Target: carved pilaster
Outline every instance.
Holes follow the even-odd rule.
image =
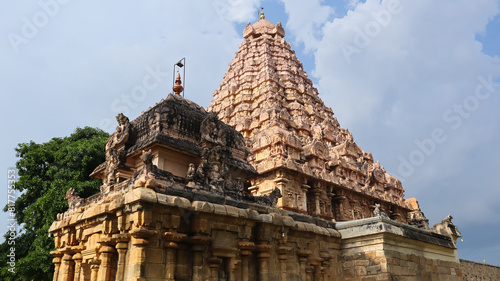
[[[56,251],[52,251],[51,254],[52,256],[53,254],[54,258],[52,261],[55,267],[54,271],[53,280],[53,281],[57,281],[59,280],[58,276],[59,277],[60,268],[62,260],[63,253]]]
[[[285,281],[287,280],[286,275],[286,263],[289,252],[290,254],[291,248],[289,247],[284,246],[280,246],[278,247],[277,248],[278,257],[280,268],[280,279],[281,281]]]
[[[323,280],[322,277],[322,268],[321,266],[323,259],[319,257],[309,257],[308,260],[308,262],[311,268],[312,268],[311,277],[312,279],[310,280]]]
[[[218,273],[222,260],[216,257],[212,257],[208,259],[208,262],[210,270],[210,277],[209,281],[218,281],[219,279]]]
[[[287,201],[286,198],[287,198],[286,193],[286,185],[289,180],[285,178],[281,177],[284,176],[280,173],[279,175],[280,177],[277,177],[274,181],[283,196],[281,199],[281,204],[279,204],[278,202],[277,207],[292,207],[296,208],[294,206],[289,203],[291,202],[285,202]]]
[[[313,190],[314,198],[315,210],[314,214],[318,216],[321,215],[320,203],[320,199],[321,190],[319,189],[315,189]]]
[[[113,237],[116,242],[116,246],[115,247],[118,253],[118,258],[116,276],[116,281],[123,281],[124,279],[124,273],[126,262],[126,255],[128,250],[129,242],[130,239],[128,235],[124,234],[115,234]]]
[[[320,257],[322,258],[321,267],[321,273],[323,280],[330,280],[331,276],[330,275],[330,260],[333,258],[326,252],[320,252]]]
[[[256,246],[256,250],[258,253],[257,255],[259,263],[259,281],[268,281],[269,273],[269,259],[270,255],[269,253],[272,247],[269,243],[265,242],[261,242]]]
[[[203,257],[203,253],[211,239],[208,235],[201,234],[197,234],[189,238],[189,242],[192,244],[191,248],[193,252],[193,271],[192,269],[193,275],[193,281],[202,281]]]
[[[132,271],[132,279],[137,281],[141,281],[145,280],[145,273],[146,251],[146,247],[149,242],[149,238],[155,233],[145,228],[137,228],[130,232],[132,237],[131,241],[133,246],[131,263]]]
[[[90,280],[93,281],[97,281],[98,279],[98,273],[100,264],[100,260],[96,259],[94,259],[89,262],[90,263],[91,273]]]
[[[236,257],[231,257],[229,261],[228,268],[228,281],[235,281],[240,279],[236,279],[235,272],[238,266],[241,262],[242,261],[235,258]]]
[[[305,270],[306,274],[306,279],[304,280],[308,281],[312,281],[314,280],[313,278],[314,270],[314,266],[310,265],[308,265]]]
[[[74,262],[70,253],[65,253],[62,259],[62,268],[60,273],[61,275],[61,279],[62,281],[69,280],[73,280],[74,278]]]
[[[80,281],[80,277],[82,266],[81,268],[82,258],[82,254],[80,253],[76,253],[72,258],[75,264],[74,275],[74,281]]]
[[[238,243],[238,246],[240,250],[241,260],[242,260],[241,267],[241,280],[244,281],[248,281],[249,279],[249,259],[252,254],[252,250],[255,248],[255,244],[252,242],[243,241]]]
[[[166,260],[165,271],[166,275],[165,277],[167,281],[175,281],[175,275],[177,260],[177,252],[178,244],[182,239],[186,237],[186,235],[181,233],[173,232],[166,232],[163,234],[166,241],[164,245],[166,249]]]
[[[98,280],[101,281],[110,281],[112,276],[111,276],[113,268],[112,267],[111,260],[115,251],[114,246],[114,241],[110,238],[104,238],[97,242],[102,245],[101,246],[99,250],[100,256],[100,260],[101,262],[98,273]]]
[[[309,250],[305,249],[297,249],[296,252],[297,256],[298,255],[300,266],[300,281],[307,281],[307,267],[306,269],[308,257],[309,256],[313,253]]]

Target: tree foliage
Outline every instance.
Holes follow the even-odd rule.
[[[68,207],[64,197],[68,189],[72,187],[81,197],[87,197],[98,192],[102,181],[89,178],[89,174],[101,163],[105,160],[105,145],[109,134],[99,129],[86,127],[77,129],[70,136],[63,138],[54,138],[45,143],[39,144],[33,142],[17,144],[16,155],[19,159],[16,164],[19,177],[14,188],[16,193],[15,210],[15,219],[17,223],[19,232],[15,240],[16,258],[15,275],[7,270],[11,267],[7,263],[7,255],[12,246],[7,244],[9,232],[5,234],[6,241],[0,245],[0,280],[52,280],[53,269],[51,252],[54,248],[54,238],[48,235],[48,231],[57,214],[66,211]],[[8,206],[4,206],[4,211],[8,211]]]

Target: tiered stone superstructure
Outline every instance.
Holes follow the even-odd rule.
[[[259,174],[252,182],[250,189],[254,195],[268,194],[277,185],[283,196],[278,203],[278,207],[289,210],[340,221],[345,221],[370,217],[376,203],[381,204],[382,208],[392,218],[402,222],[407,222],[408,214],[411,210],[404,200],[404,190],[400,181],[385,171],[378,161],[374,163],[372,154],[364,151],[354,142],[352,134],[346,129],[341,128],[331,109],[324,104],[291,47],[284,39],[285,31],[279,22],[275,25],[263,19],[252,25],[248,24],[243,33],[245,40],[239,47],[219,88],[214,93],[214,98],[207,110],[217,112],[220,119],[242,133],[251,152],[247,159],[255,168]]]
[[[179,75],[173,89],[176,95],[170,95],[131,121],[122,114],[117,115],[118,127],[106,144],[106,160],[90,175],[103,180],[100,193],[88,198],[80,198],[72,188],[66,192],[69,209],[58,217],[49,230],[54,236],[54,281],[203,281],[240,281],[413,280],[462,280],[455,241],[461,235],[448,217],[429,231],[428,222],[415,199],[404,200],[401,183],[389,174],[354,142],[348,130],[340,128],[331,110],[324,105],[288,44],[283,39],[284,31],[279,23],[275,26],[262,19],[244,30],[245,38],[208,111],[181,96],[182,87]]]

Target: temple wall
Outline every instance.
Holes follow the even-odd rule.
[[[63,219],[55,222],[50,231],[54,234],[57,250],[53,252],[55,267],[54,281],[73,280],[89,281],[104,280],[193,280],[294,281],[359,280],[462,280],[462,270],[468,278],[487,276],[488,272],[479,270],[484,265],[465,262],[460,265],[454,243],[447,237],[413,227],[382,217],[377,217],[333,224],[327,221],[300,214],[269,207],[230,200],[201,192],[171,191],[184,193],[185,197],[162,194],[148,188],[124,189],[123,194],[115,194],[103,200],[64,214]]]
[[[492,265],[481,263],[460,259],[460,267],[462,271],[463,281],[475,281],[480,280],[489,281],[500,280],[500,267]]]
[[[420,230],[385,218],[375,217],[373,218],[336,224],[342,236],[343,275],[346,280],[432,280],[440,281],[449,280],[461,280],[462,275],[456,249],[448,237],[439,236],[429,232]]]
[[[265,206],[243,204],[239,207],[162,194],[146,188],[136,188],[104,200],[65,214],[63,219],[54,223],[50,230],[55,236],[57,250],[53,252],[56,269],[53,279],[58,281],[71,280],[149,280],[153,281],[166,280],[255,280],[342,280],[340,234],[326,222],[318,220],[324,226],[320,226],[311,217],[297,214],[293,218],[285,211]]]

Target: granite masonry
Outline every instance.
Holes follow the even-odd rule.
[[[415,198],[405,199],[402,184],[356,144],[351,133],[340,126],[331,109],[325,106],[290,45],[284,40],[285,32],[280,23],[273,24],[263,18],[254,24],[248,24],[243,33],[244,39],[207,110],[181,96],[182,82],[178,76],[172,93],[132,121],[121,113],[117,117],[118,127],[106,143],[106,161],[97,167],[91,176],[102,179],[101,193],[82,199],[71,188],[66,196],[70,208],[51,225],[50,232],[55,238],[54,263],[54,281],[190,280],[297,281],[353,280],[462,280],[463,272],[456,248],[456,239],[461,236],[450,215],[431,229]]]

